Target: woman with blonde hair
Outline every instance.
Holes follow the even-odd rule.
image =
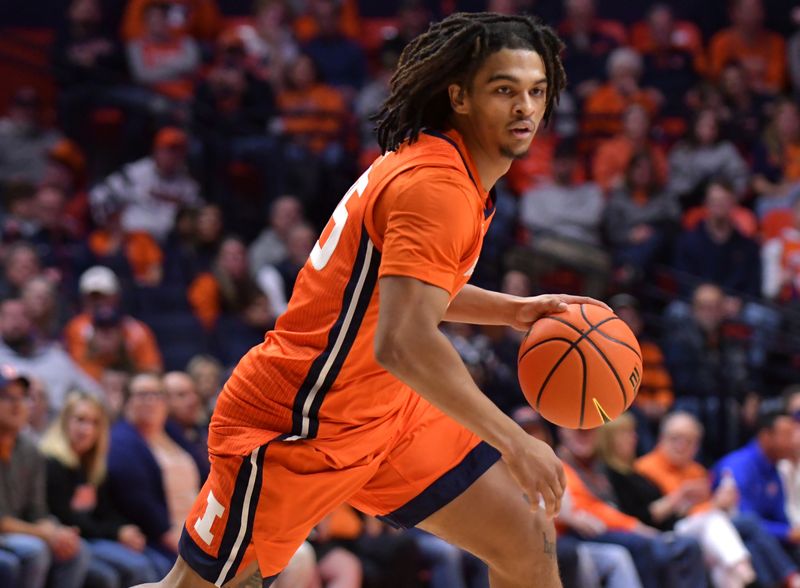
[[[693,480],[665,495],[653,481],[635,471],[637,437],[634,417],[626,413],[600,428],[598,449],[601,457],[608,469],[608,476],[619,502],[619,509],[648,525],[663,531],[670,531],[695,538],[700,544],[714,584],[718,588],[743,588],[755,580],[755,572],[751,564],[750,555],[737,531],[726,514],[718,508],[710,494],[710,484],[707,477]]]
[[[50,510],[63,524],[78,527],[81,535],[91,546],[92,556],[87,584],[93,588],[119,588],[145,582],[157,581],[168,569],[170,564],[163,556],[147,548],[144,536],[139,528],[126,522],[110,502],[106,488],[106,462],[109,445],[109,420],[106,410],[96,397],[76,390],[68,395],[63,409],[42,439],[41,450],[47,460],[47,499]]]

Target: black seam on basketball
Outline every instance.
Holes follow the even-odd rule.
[[[623,384],[613,365],[608,359],[604,352],[601,351],[595,342],[587,336],[594,331],[600,332],[597,328],[615,319],[620,320],[617,316],[609,317],[592,326],[588,331],[584,332],[574,325],[560,318],[552,316],[542,317],[549,318],[565,325],[569,327],[582,336],[574,342],[576,346],[581,340],[586,339],[588,342],[598,353],[612,372],[619,385],[624,401],[624,405],[627,409],[627,394]]]
[[[610,341],[614,342],[627,348],[634,352],[634,354],[638,357],[640,361],[643,361],[640,352],[638,351],[630,345],[609,335],[598,329],[595,329],[597,333],[598,333]],[[581,314],[584,319],[588,325],[593,326],[586,315],[584,309],[584,305],[581,305],[580,308]],[[615,316],[616,320],[622,320]],[[600,323],[596,326],[598,326],[602,323]]]
[[[579,424],[579,428],[583,428],[585,415],[586,396],[587,370],[586,360],[583,353],[579,347],[575,347],[575,349],[578,353],[581,359],[582,365],[582,382],[581,403]]]
[[[534,349],[543,344],[552,341],[563,341],[569,343],[573,341],[563,337],[552,337],[547,339],[540,341],[528,348],[518,359],[518,365],[526,355]]]
[[[566,357],[573,349],[577,349],[577,344],[580,342],[581,338],[576,341],[572,341],[568,339],[554,337],[547,340],[563,340],[569,343],[569,347],[555,363],[546,377],[540,388],[536,403],[536,409],[539,409],[541,398],[548,383],[554,373]],[[581,352],[579,352],[584,363],[584,369],[585,367],[585,359]]]
[[[627,394],[624,385],[615,368],[606,355],[594,341],[587,337],[586,339],[603,360],[614,376],[618,383],[622,394],[624,403],[623,406],[628,407]]]

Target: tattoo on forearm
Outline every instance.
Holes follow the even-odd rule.
[[[543,550],[545,554],[551,559],[555,559],[556,555],[556,545],[555,541],[548,540],[547,534],[543,531],[543,536],[544,546]]]

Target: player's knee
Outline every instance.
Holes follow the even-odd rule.
[[[557,573],[556,550],[556,534],[553,522],[547,519],[543,513],[532,513],[524,525],[520,524],[518,531],[508,533],[506,541],[501,542],[489,563],[492,568],[503,577],[513,581],[521,581],[526,578],[545,577],[549,574]]]

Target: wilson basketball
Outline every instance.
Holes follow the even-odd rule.
[[[518,357],[518,376],[523,391],[530,405],[549,421],[562,427],[587,429],[596,427],[616,418],[631,405],[638,391],[642,373],[641,351],[637,339],[627,325],[611,311],[598,306],[585,304],[571,304],[565,312],[545,316],[535,322],[521,344]]]

